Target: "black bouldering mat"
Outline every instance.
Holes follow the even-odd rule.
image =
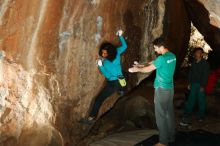
[[[220,133],[218,134],[211,133],[203,130],[194,130],[196,131],[186,132],[177,132],[176,137],[175,144],[169,145],[172,146],[220,146]],[[136,146],[152,146],[158,142],[158,135],[154,135],[149,138],[135,145]]]

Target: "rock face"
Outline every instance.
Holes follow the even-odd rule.
[[[29,135],[42,135],[42,127],[49,127],[44,135],[51,137],[60,137],[58,141],[53,145],[75,145],[79,142],[83,132],[88,130],[76,122],[82,117],[86,116],[94,97],[100,90],[105,82],[104,78],[97,69],[95,61],[100,43],[106,40],[118,45],[120,45],[115,33],[121,27],[125,32],[125,37],[128,44],[128,49],[122,56],[123,69],[127,70],[135,60],[142,62],[146,62],[155,58],[153,48],[151,42],[157,37],[164,36],[170,48],[178,57],[178,67],[184,58],[190,34],[190,22],[192,21],[202,34],[203,33],[210,44],[217,52],[219,48],[219,10],[217,9],[220,1],[210,1],[200,0],[200,4],[196,1],[178,0],[137,0],[139,1],[129,0],[112,1],[106,0],[58,0],[54,1],[50,0],[39,1],[35,0],[0,0],[0,49],[2,50],[0,56],[0,101],[1,108],[0,129],[0,145],[6,146],[19,144],[24,146],[29,145],[25,140]],[[133,87],[147,75],[129,75],[129,90]],[[104,104],[100,112],[100,115],[108,110],[114,103],[117,99],[117,95],[113,95]],[[49,138],[42,145],[51,145],[54,141]],[[208,19],[210,15],[211,13],[212,18]],[[33,138],[37,141],[37,136]],[[37,127],[38,131],[33,129]]]
[[[209,1],[203,0],[185,0],[185,2],[188,14],[189,14],[190,19],[194,25],[200,32],[202,35],[203,33],[204,38],[211,47],[213,50],[209,55],[209,64],[210,62],[212,68],[214,69],[218,66],[220,65],[219,61],[215,61],[220,57],[220,18],[219,19],[220,13],[219,7],[220,5],[220,1],[216,0]]]
[[[164,34],[167,39],[167,43],[171,51],[175,53],[177,57],[177,67],[179,67],[181,65],[187,51],[189,38],[190,38],[190,20],[187,13],[185,3],[184,5],[184,1],[177,1],[173,0],[171,1],[167,1],[166,13],[165,17],[167,20],[166,22],[165,20]]]
[[[80,137],[80,133],[83,129],[76,124],[78,119],[85,116],[89,108],[91,102],[102,86],[104,79],[97,69],[95,62],[99,46],[102,41],[107,40],[116,44],[120,43],[114,33],[121,27],[126,31],[125,24],[125,13],[130,11],[134,18],[133,21],[138,28],[143,29],[145,23],[141,23],[144,18],[143,12],[146,1],[133,2],[128,0],[110,2],[107,0],[85,0],[79,1],[65,0],[51,1],[53,0],[39,1],[4,0],[0,2],[0,47],[4,52],[6,56],[2,61],[1,80],[1,132],[0,145],[14,145],[26,136],[24,131],[33,131],[34,123],[40,127],[43,125],[52,125],[59,130],[64,138],[64,145],[72,145],[76,144]],[[109,103],[105,105],[107,110],[114,102],[109,99]],[[133,53],[138,52],[139,48],[134,48]],[[134,34],[126,34],[126,38]],[[137,42],[141,42],[141,37],[139,37]],[[28,145],[24,143],[23,146]]]

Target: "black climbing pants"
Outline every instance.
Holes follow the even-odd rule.
[[[92,109],[89,116],[94,117],[96,117],[98,113],[99,109],[104,101],[110,96],[117,91],[121,90],[122,89],[121,85],[120,85],[118,80],[113,80],[115,81],[107,81],[106,85],[105,86],[97,96],[96,95],[95,101],[93,105]]]

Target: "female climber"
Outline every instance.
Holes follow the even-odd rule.
[[[110,96],[117,91],[119,91],[119,93],[123,94],[123,89],[126,85],[125,77],[124,79],[123,77],[120,58],[122,53],[127,49],[127,44],[123,36],[122,37],[123,32],[122,30],[118,30],[116,34],[119,38],[121,43],[121,47],[117,47],[111,43],[107,42],[101,44],[99,51],[99,53],[100,59],[97,60],[97,64],[100,71],[104,76],[107,80],[107,82],[104,87],[97,96],[96,95],[95,101],[89,114],[88,118],[84,119],[81,119],[80,122],[84,124],[93,124],[97,116],[99,109],[104,101]]]

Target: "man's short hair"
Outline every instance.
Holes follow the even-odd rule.
[[[156,38],[153,42],[153,45],[160,47],[163,46],[166,48],[167,48],[167,46],[165,42],[165,39],[162,37],[158,37],[160,38]]]

